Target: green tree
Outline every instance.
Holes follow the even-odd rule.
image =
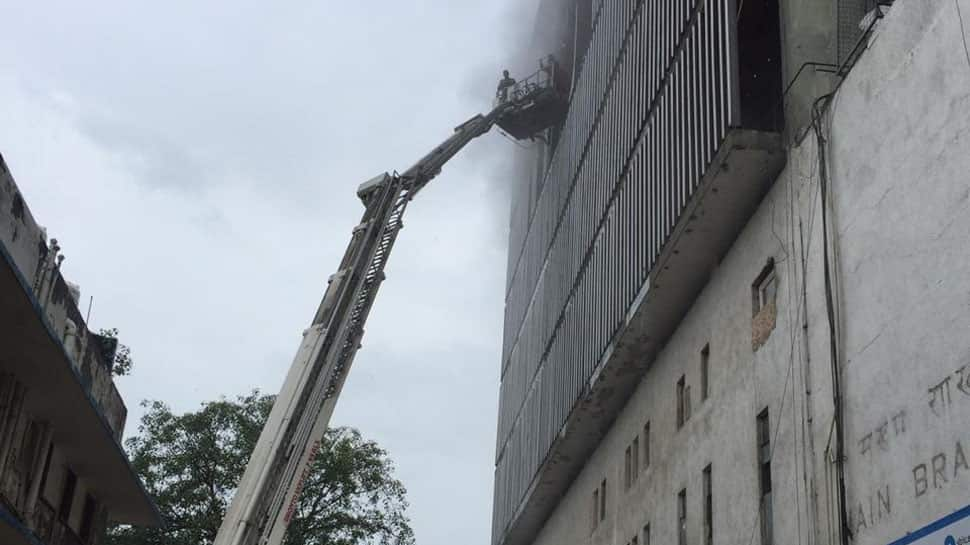
[[[120,526],[109,531],[107,545],[204,545],[211,544],[275,398],[254,393],[235,399],[205,403],[199,411],[176,415],[162,402],[146,402],[147,412],[140,423],[138,436],[129,439],[126,444],[134,467],[159,507],[165,522],[165,528],[140,528]],[[336,428],[327,431],[287,534],[286,545],[413,545],[414,538],[406,513],[405,487],[392,476],[393,466],[385,451],[372,441],[365,440],[356,429]]]
[[[130,374],[134,365],[134,361],[131,355],[130,347],[118,341],[119,330],[116,328],[100,329],[98,334],[104,341],[116,343],[112,364],[112,374],[115,376],[125,376]]]

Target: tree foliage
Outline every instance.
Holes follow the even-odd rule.
[[[204,404],[199,411],[176,415],[162,402],[146,402],[147,411],[139,427],[139,435],[128,440],[126,444],[134,467],[158,505],[165,521],[165,528],[116,527],[109,533],[107,545],[211,545],[274,399],[253,393],[233,400],[224,399]],[[413,545],[414,539],[406,513],[405,487],[392,477],[393,467],[385,451],[372,441],[365,440],[356,429],[336,428],[327,431],[287,534],[286,545]]]
[[[116,349],[114,353],[113,361],[111,362],[112,368],[112,374],[115,376],[125,376],[130,374],[134,365],[134,361],[131,355],[130,347],[118,341],[119,330],[116,328],[100,329],[98,335],[107,339],[110,339],[117,343]]]

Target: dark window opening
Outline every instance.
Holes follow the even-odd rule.
[[[650,545],[651,535],[650,529],[650,525],[646,524],[643,528],[642,535],[642,545]]]
[[[606,516],[606,501],[607,481],[604,479],[601,484],[600,489],[600,521],[604,520]]]
[[[40,497],[43,498],[50,470],[50,469],[54,447],[50,444],[47,449],[44,465],[41,476],[40,487],[39,485]]]
[[[632,457],[632,446],[628,446],[625,451],[624,466],[624,490],[628,490],[632,484],[632,475],[633,471],[632,464],[633,464]]]
[[[712,474],[711,465],[708,465],[703,471],[704,516],[704,545],[713,545],[713,509],[712,486]]]
[[[650,423],[649,421],[644,425],[643,432],[643,448],[644,452],[643,459],[644,460],[643,465],[644,469],[649,468],[651,460],[650,439]]]
[[[95,499],[91,495],[87,495],[86,497],[82,515],[80,530],[80,537],[83,542],[90,543],[91,539],[93,536],[94,522],[97,506]]]
[[[73,503],[77,482],[77,478],[74,472],[69,469],[66,469],[66,475],[58,512],[59,517],[65,521],[69,519]]]
[[[639,458],[639,436],[634,438],[632,445],[632,452],[631,456],[632,460],[632,483],[636,483],[638,479],[639,469],[640,471]]]
[[[782,102],[782,72],[779,0],[746,0],[740,7],[737,20],[739,75],[742,126],[751,129],[778,131],[784,126]]]
[[[710,347],[708,343],[701,351],[701,391],[702,401],[706,401],[709,396],[709,361]]]
[[[752,302],[753,316],[757,316],[760,311],[771,303],[775,301],[777,294],[777,278],[775,270],[774,258],[769,258],[765,266],[756,278],[752,285]]]
[[[686,385],[686,379],[684,375],[677,381],[677,425],[678,429],[682,427],[690,417],[691,410],[690,401],[690,387]]]
[[[678,498],[678,545],[687,545],[687,517],[686,494],[686,489],[679,491]]]
[[[772,545],[773,541],[771,462],[771,445],[768,409],[766,408],[757,416],[757,437],[760,499],[759,506],[761,538],[762,545]]]

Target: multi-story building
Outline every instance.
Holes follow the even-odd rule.
[[[116,342],[89,331],[78,307],[79,289],[65,281],[59,270],[63,258],[55,240],[48,241],[44,230],[33,218],[4,161],[0,158],[0,351],[0,542],[4,545],[98,545],[108,522],[157,526],[161,516],[133,470],[121,446],[127,410],[111,378]]]
[[[528,157],[512,208],[493,511],[493,545],[807,543],[964,543],[970,541],[970,434],[964,425],[970,415],[970,120],[969,0],[545,0],[539,11],[533,56],[552,52],[570,79],[568,115]]]

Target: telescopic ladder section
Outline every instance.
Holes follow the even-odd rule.
[[[516,94],[513,99],[500,103],[487,115],[477,115],[456,128],[454,134],[402,174],[383,174],[361,185],[357,193],[366,207],[361,221],[355,229],[337,273],[332,276],[310,327],[304,332],[301,344],[262,432],[213,545],[280,545],[291,520],[342,388],[364,333],[364,326],[384,277],[384,269],[400,229],[408,202],[441,171],[441,167],[473,139],[489,131],[495,123],[513,123],[513,118],[551,96],[548,89],[533,88],[530,92]],[[537,124],[530,122],[537,132],[552,125],[548,119]]]

